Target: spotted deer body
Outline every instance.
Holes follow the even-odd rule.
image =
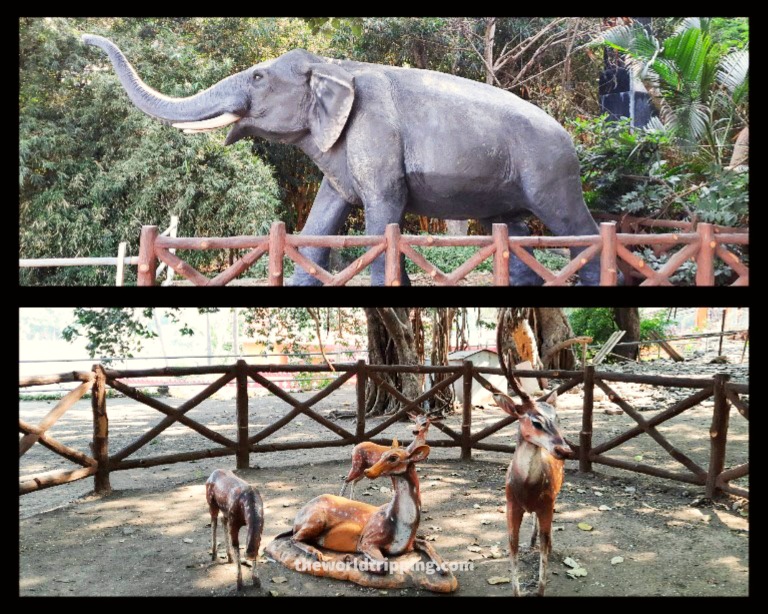
[[[363,442],[353,447],[352,458],[352,466],[341,488],[340,496],[344,497],[347,487],[350,487],[350,496],[354,497],[354,485],[365,476],[365,470],[371,467],[389,450],[390,446],[379,445],[372,442]],[[413,432],[414,438],[407,448],[411,452],[426,443],[426,436],[431,424],[439,419],[439,416],[413,412],[408,412],[409,417],[414,423]]]
[[[386,573],[388,558],[416,550],[424,551],[437,566],[442,566],[442,560],[430,544],[415,536],[420,520],[420,497],[418,477],[415,470],[415,464],[427,458],[430,448],[423,444],[411,450],[393,445],[369,468],[364,470],[365,476],[372,480],[386,475],[391,478],[394,496],[389,503],[378,507],[338,496],[327,494],[312,499],[297,514],[292,530],[282,535],[291,535],[291,541],[298,548],[319,561],[323,560],[322,553],[314,546],[319,546],[339,552],[362,553],[371,564],[370,570],[375,573]]]

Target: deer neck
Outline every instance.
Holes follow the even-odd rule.
[[[512,463],[512,475],[514,480],[523,484],[538,484],[544,481],[547,475],[547,465],[543,458],[543,449],[519,437]]]
[[[398,554],[408,550],[415,536],[420,521],[419,484],[414,465],[410,465],[407,471],[403,474],[390,476],[394,492],[394,496],[387,508],[387,516],[393,524],[392,542],[387,550],[392,554]]]

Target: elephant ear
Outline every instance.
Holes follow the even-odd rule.
[[[338,65],[324,63],[311,65],[310,89],[311,91],[310,118],[309,122],[311,135],[322,152],[328,151],[338,139],[345,126],[351,110],[354,99],[354,76]]]

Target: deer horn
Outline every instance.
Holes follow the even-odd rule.
[[[397,438],[394,438],[391,446],[392,448],[396,448],[399,447],[399,443]]]
[[[506,359],[502,344],[503,338],[503,318],[497,328],[497,350],[500,366],[510,386],[518,396],[522,399],[523,403],[529,403],[533,401],[526,391],[524,391],[518,383],[514,375],[511,371],[508,363]]]

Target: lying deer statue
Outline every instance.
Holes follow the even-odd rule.
[[[390,446],[380,445],[370,442],[363,442],[353,447],[352,458],[352,466],[338,495],[344,497],[346,489],[350,486],[350,496],[354,499],[354,488],[356,483],[364,477],[365,470],[373,466],[381,457],[385,453],[390,450]],[[442,419],[441,415],[436,413],[428,414],[420,412],[408,412],[409,418],[415,423],[413,431],[414,439],[406,449],[412,451],[426,443],[426,435],[432,422]],[[396,446],[396,438],[392,443]]]
[[[425,552],[442,575],[446,573],[443,567],[443,561],[431,545],[416,536],[420,520],[420,506],[419,483],[414,464],[428,458],[430,448],[425,445],[420,445],[411,450],[400,447],[394,443],[380,459],[363,472],[370,479],[388,475],[392,481],[394,496],[390,502],[379,507],[329,494],[321,495],[311,500],[298,512],[292,529],[276,537],[284,537],[290,535],[292,544],[318,561],[323,561],[323,554],[312,544],[340,552],[363,554],[369,563],[369,572],[383,574],[388,570],[388,556],[395,556],[416,550]]]
[[[218,551],[216,537],[218,516],[221,511],[226,536],[228,563],[237,563],[237,589],[242,591],[243,587],[239,548],[239,532],[241,527],[246,526],[246,539],[245,558],[252,561],[252,584],[259,588],[261,584],[256,571],[256,563],[262,534],[264,519],[262,498],[256,489],[229,470],[215,469],[206,482],[206,498],[210,509],[212,532],[212,560],[216,561]]]

